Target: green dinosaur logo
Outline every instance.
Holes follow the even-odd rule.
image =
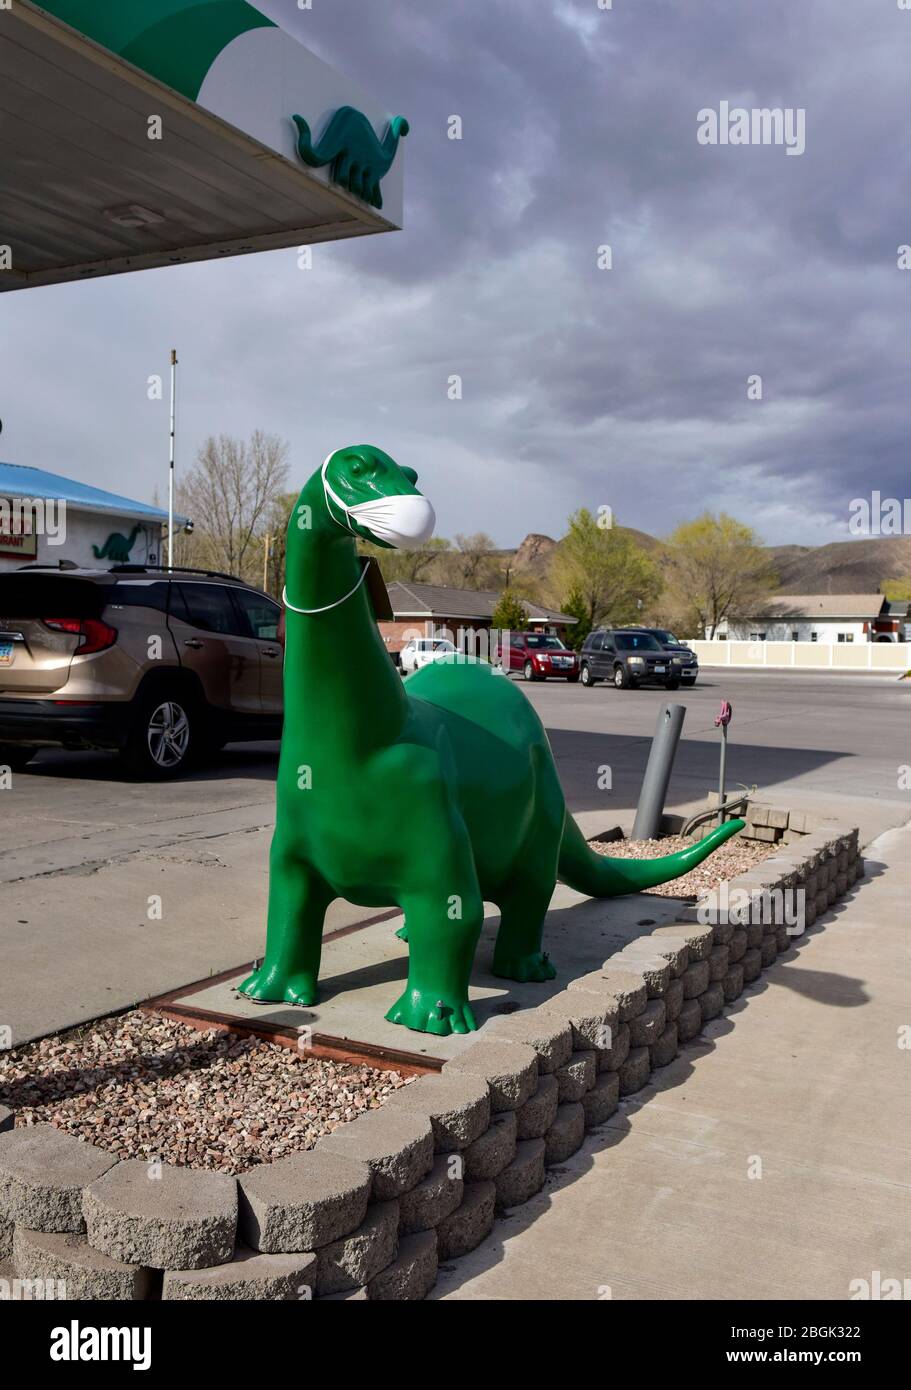
[[[427,534],[433,510],[416,487],[417,474],[373,446],[361,445],[335,451],[305,485],[289,522],[286,558],[285,718],[277,785],[276,825],[271,851],[266,958],[240,989],[254,1000],[305,1006],[315,1004],[325,912],[335,897],[370,907],[398,905],[404,912],[410,964],[407,985],[386,1016],[392,1022],[433,1034],[464,1033],[476,1027],[467,995],[486,900],[500,907],[500,921],[493,962],[494,974],[517,981],[547,982],[556,972],[541,944],[545,921],[556,879],[591,897],[636,893],[689,871],[745,824],[732,819],[683,852],[648,860],[612,859],[593,851],[566,807],[548,739],[538,715],[522,690],[483,661],[458,654],[432,662],[403,681],[392,665],[378,629],[355,544],[358,535],[389,545],[412,545]]]
[[[111,533],[102,547],[92,546],[93,553],[96,559],[109,559],[117,563],[125,563],[129,561],[130,553],[141,528],[138,523],[133,528],[128,538],[117,532]]]
[[[398,116],[393,117],[381,143],[372,126],[363,113],[346,104],[335,111],[318,143],[314,145],[308,123],[299,114],[292,117],[298,131],[298,154],[309,167],[316,168],[331,164],[330,175],[332,180],[378,209],[383,206],[380,183],[394,161],[400,139],[408,135],[410,126],[406,118]]]

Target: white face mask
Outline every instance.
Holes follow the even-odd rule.
[[[429,500],[421,494],[382,496],[349,506],[333,490],[326,476],[326,470],[331,454],[321,467],[325,495],[345,516],[347,521],[366,528],[377,538],[396,548],[411,549],[419,547],[432,535],[435,524],[435,512]]]

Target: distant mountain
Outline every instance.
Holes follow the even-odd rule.
[[[889,580],[911,580],[911,537],[878,537],[831,543],[816,547],[796,545],[768,547],[779,581],[778,592],[785,594],[866,593],[881,591]],[[530,532],[515,550],[499,552],[513,582],[522,578],[532,581],[543,581],[557,543],[551,536]],[[620,528],[655,559],[660,559],[665,549],[664,542],[648,533],[632,528]]]

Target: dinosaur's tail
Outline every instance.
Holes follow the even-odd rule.
[[[92,550],[95,558],[98,559],[105,558],[105,548],[103,547],[99,548],[96,544],[92,544]]]
[[[593,897],[611,897],[642,891],[681,876],[696,866],[730,837],[744,828],[745,822],[741,819],[734,819],[724,823],[691,847],[676,853],[653,859],[623,859],[604,856],[592,850],[571,815],[567,812],[560,854],[558,874],[560,879],[574,889]]]

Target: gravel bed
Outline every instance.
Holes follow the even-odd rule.
[[[744,839],[743,835],[735,835],[693,870],[667,883],[652,888],[646,891],[664,896],[698,898],[724,881],[732,879],[766,859],[775,849],[775,845],[765,842]],[[599,853],[618,858],[655,858],[693,847],[693,842],[681,836],[670,836],[659,840],[626,840],[607,843],[592,842],[591,847]]]
[[[17,1126],[47,1122],[122,1158],[158,1158],[169,1163],[236,1174],[295,1151],[312,1148],[318,1139],[363,1111],[380,1107],[391,1093],[408,1082],[397,1072],[303,1056],[291,1049],[214,1029],[203,1032],[159,1015],[134,1011],[0,1054],[0,1103],[15,1109]]]

